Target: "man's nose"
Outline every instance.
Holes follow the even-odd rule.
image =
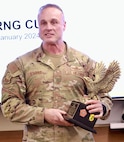
[[[52,27],[51,23],[47,23],[46,28],[48,29],[52,29]]]

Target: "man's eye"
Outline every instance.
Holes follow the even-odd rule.
[[[45,22],[41,22],[41,25],[45,25],[47,23]]]
[[[55,20],[50,23],[54,24],[57,24],[58,22]]]

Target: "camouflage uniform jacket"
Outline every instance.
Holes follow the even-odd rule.
[[[72,48],[67,46],[67,52],[59,58],[59,63],[56,67],[50,58],[50,57],[46,55],[43,51],[42,46],[19,57],[14,61],[8,64],[7,69],[3,78],[2,83],[2,101],[1,108],[4,116],[9,119],[13,122],[17,122],[21,123],[25,125],[23,140],[23,142],[76,142],[74,141],[81,142],[94,142],[92,133],[76,126],[68,127],[52,125],[48,123],[44,120],[44,108],[55,108],[67,111],[67,108],[72,100],[84,101],[81,90],[85,91],[84,83],[82,79],[83,76],[88,76],[92,78],[94,74],[93,70],[95,66],[95,62],[86,55],[79,52]],[[100,98],[103,103],[107,109],[106,113],[102,119],[106,119],[108,116],[112,105],[111,98],[106,95],[101,94]]]

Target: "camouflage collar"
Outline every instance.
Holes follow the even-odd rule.
[[[64,40],[64,42],[66,46],[66,54],[64,55],[67,61],[70,62],[75,60],[74,51],[73,52],[74,48],[73,50],[72,48],[68,46],[68,45]],[[41,43],[41,46],[38,48],[37,53],[37,61],[42,61],[46,56],[43,50],[42,45]]]

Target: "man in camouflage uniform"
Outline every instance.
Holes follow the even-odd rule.
[[[23,140],[23,142],[85,142],[94,142],[94,139],[92,133],[68,122],[63,118],[63,115],[66,114],[68,107],[72,100],[83,102],[89,104],[87,107],[90,113],[99,112],[99,114],[95,115],[96,118],[105,119],[109,116],[112,105],[111,98],[106,94],[95,94],[100,96],[98,100],[88,100],[85,102],[86,90],[83,79],[83,76],[87,76],[93,79],[94,77],[94,70],[96,62],[91,59],[86,55],[68,46],[66,42],[62,40],[62,36],[65,29],[66,25],[63,12],[61,8],[56,5],[49,4],[40,8],[38,16],[39,30],[39,35],[42,40],[42,43],[40,47],[23,55],[19,57],[14,61],[8,64],[7,69],[3,78],[2,83],[2,102],[1,106],[3,114],[6,118],[8,118],[13,122],[18,122],[25,125]]]

